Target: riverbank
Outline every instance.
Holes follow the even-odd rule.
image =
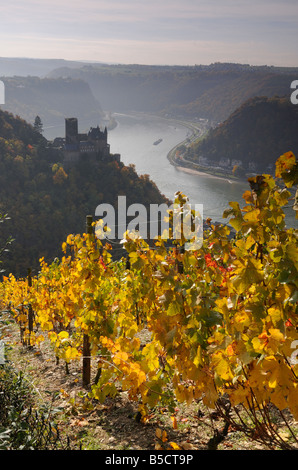
[[[204,176],[209,178],[220,179],[226,179],[228,182],[229,180],[227,177],[215,175],[216,174],[209,173],[206,171],[200,171],[195,169],[183,167],[184,166],[179,166],[178,164],[174,164],[175,168],[179,171],[182,171],[186,173],[200,176]],[[230,179],[235,179],[233,178],[232,178]]]
[[[178,161],[176,157],[176,152],[179,147],[185,144],[186,140],[177,145],[167,154],[167,158],[172,165],[181,171],[191,174],[195,175],[202,176],[219,179],[223,179],[229,182],[234,181],[240,182],[247,181],[247,178],[242,178],[236,177],[231,173],[229,176],[217,169],[215,170],[211,168],[206,168],[192,162],[187,161],[183,158],[180,157]]]
[[[229,182],[247,182],[248,176],[242,177],[237,177],[230,173],[227,175],[226,171],[219,168],[207,167],[202,166],[194,162],[187,160],[182,156],[177,157],[176,155],[178,148],[184,145],[187,146],[191,142],[197,139],[205,130],[197,124],[185,121],[178,120],[179,124],[189,129],[193,132],[191,136],[189,136],[183,141],[178,144],[168,152],[167,157],[170,163],[178,169],[187,173],[196,175],[200,176],[210,177],[219,179],[223,179]]]

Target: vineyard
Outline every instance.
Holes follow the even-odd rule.
[[[298,344],[297,287],[298,279],[297,230],[286,227],[283,207],[291,204],[296,211],[298,207],[292,192],[298,181],[298,165],[294,155],[289,151],[277,160],[275,177],[264,175],[249,178],[250,189],[243,194],[244,207],[233,201],[224,214],[230,225],[215,225],[209,219],[202,246],[199,250],[186,250],[183,237],[170,249],[160,237],[152,248],[145,240],[127,235],[123,243],[124,257],[119,261],[113,260],[112,245],[97,238],[90,220],[84,235],[70,234],[63,245],[64,256],[49,265],[41,258],[39,275],[17,280],[12,274],[3,278],[0,289],[3,308],[10,311],[18,325],[23,345],[37,348],[47,338],[58,363],[63,361],[67,370],[71,363],[82,363],[82,383],[91,398],[102,403],[109,397],[115,397],[125,391],[131,401],[137,403],[140,420],[145,425],[155,407],[162,406],[173,415],[173,426],[176,426],[174,412],[178,405],[199,402],[220,414],[226,423],[271,448],[294,449],[298,447],[297,425],[298,417]],[[274,424],[273,413],[283,421],[282,433]],[[178,192],[176,201],[183,206],[186,197]],[[180,448],[176,442],[168,442],[169,448]]]

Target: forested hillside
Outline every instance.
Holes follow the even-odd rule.
[[[278,68],[265,66],[259,67],[237,64],[220,64],[202,65],[190,67],[175,66],[107,65],[87,65],[78,68],[64,67],[55,70],[47,76],[54,78],[65,77],[78,78],[87,82],[96,98],[105,110],[126,112],[135,110],[145,112],[159,113],[176,117],[183,117],[188,119],[205,118],[218,122],[225,120],[247,99],[257,96],[290,96],[290,83],[297,78],[297,69]]]
[[[65,64],[65,66],[56,68],[47,74],[47,78],[32,76],[1,76],[5,85],[6,103],[2,108],[32,123],[36,115],[40,116],[47,130],[53,126],[53,130],[63,127],[65,115],[78,117],[82,126],[87,127],[89,123],[102,124],[105,112],[121,112],[138,111],[191,120],[198,118],[204,118],[216,123],[224,121],[245,101],[256,96],[282,96],[289,97],[291,92],[290,86],[293,80],[297,79],[298,69],[292,68],[260,67],[237,64],[217,64],[192,66],[159,66],[87,64],[63,61],[36,62],[35,67],[43,67],[52,65]],[[25,64],[20,61],[20,71]]]
[[[226,121],[209,131],[208,136],[195,144],[188,150],[187,158],[198,163],[200,157],[204,157],[211,163],[230,160],[231,165],[233,160],[242,161],[243,168],[247,170],[250,167],[261,172],[274,167],[274,163],[285,150],[298,152],[298,110],[297,106],[292,105],[289,99],[276,97],[272,98],[262,97],[257,97],[247,101],[234,112]],[[228,163],[224,163],[225,168]]]
[[[104,116],[104,113],[99,102],[94,97],[88,84],[82,80],[66,79],[59,78],[55,79],[32,77],[6,77],[1,79],[5,85],[5,104],[0,108],[19,116],[32,124],[36,115],[40,116],[45,128],[50,127],[54,127],[54,132],[53,137],[56,136],[55,131],[59,126],[63,128],[65,116],[76,116],[80,121],[81,125],[88,125],[86,123],[101,124]]]
[[[151,203],[160,203],[166,201],[157,188],[146,175],[139,177],[132,166],[127,167],[122,163],[113,162],[109,163],[82,161],[70,168],[63,168],[61,155],[52,149],[41,135],[34,131],[33,127],[23,120],[1,110],[0,115],[0,213],[9,215],[10,220],[1,225],[0,243],[10,235],[15,239],[10,251],[2,261],[7,272],[12,272],[18,275],[25,275],[29,266],[34,270],[39,264],[39,257],[51,260],[60,255],[61,244],[69,233],[82,233],[85,229],[85,219],[88,214],[94,215],[96,207],[102,203],[109,203],[116,207],[118,195],[127,195],[127,205],[137,202],[147,206]]]

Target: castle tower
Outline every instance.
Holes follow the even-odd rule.
[[[64,162],[70,165],[76,162],[81,158],[92,159],[95,161],[116,161],[120,162],[120,154],[110,155],[110,146],[107,142],[108,135],[107,126],[102,132],[98,125],[95,129],[91,127],[88,133],[78,133],[78,122],[77,118],[65,118],[65,136],[63,153],[64,151]]]
[[[66,144],[77,144],[78,142],[78,122],[77,118],[66,118],[65,121],[65,130]]]

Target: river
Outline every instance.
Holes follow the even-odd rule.
[[[148,174],[164,195],[172,200],[176,191],[181,191],[188,196],[191,204],[203,204],[204,218],[210,217],[213,221],[228,222],[222,216],[224,210],[229,207],[229,201],[238,201],[241,207],[244,203],[242,196],[243,192],[249,188],[249,184],[244,181],[238,181],[201,174],[189,173],[172,165],[167,158],[168,152],[176,145],[184,140],[190,133],[189,129],[179,123],[157,117],[140,114],[117,114],[113,115],[117,121],[117,127],[108,133],[108,139],[112,153],[120,153],[122,162],[127,165],[134,164],[138,174]],[[287,221],[290,226],[298,225],[290,211]],[[163,140],[157,145],[153,144],[160,139]]]
[[[120,153],[122,162],[126,165],[134,164],[138,174],[148,174],[163,194],[173,201],[175,192],[180,191],[187,195],[192,204],[203,204],[203,215],[205,219],[209,217],[214,221],[227,223],[227,219],[222,218],[223,211],[229,207],[229,201],[237,201],[242,207],[244,203],[242,196],[243,192],[249,188],[249,184],[244,181],[236,181],[231,179],[215,177],[203,173],[199,174],[191,173],[173,166],[168,160],[167,155],[171,149],[191,135],[191,131],[180,123],[154,116],[134,112],[130,114],[113,113],[118,125],[108,132],[108,142],[110,146],[111,153]],[[45,130],[45,137],[49,139],[64,135],[65,131],[64,127],[56,125]],[[297,228],[298,224],[292,209],[286,210],[287,218],[287,225]],[[86,123],[79,121],[79,127],[81,132],[90,127],[90,122]],[[160,139],[163,140],[157,145],[153,144]]]

